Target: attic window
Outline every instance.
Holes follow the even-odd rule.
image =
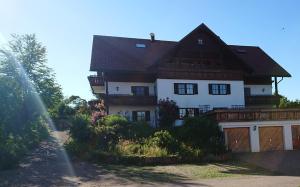
[[[138,48],[145,48],[147,46],[144,44],[137,43],[136,46]]]
[[[201,45],[205,44],[204,43],[203,39],[199,38],[198,40],[198,44]]]
[[[237,49],[237,52],[241,54],[245,54],[247,51],[244,49]]]

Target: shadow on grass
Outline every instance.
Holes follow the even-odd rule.
[[[85,172],[81,174],[77,172],[79,174],[81,182],[85,182],[93,180],[97,181],[103,179],[106,181],[112,180],[112,184],[119,184],[124,185],[133,183],[142,184],[152,185],[156,184],[167,184],[183,186],[197,185],[200,186],[207,186],[200,183],[195,183],[191,182],[191,179],[183,175],[176,174],[164,172],[156,171],[154,167],[138,166],[116,165],[95,165],[95,164],[91,167],[88,163],[82,162],[80,169]]]
[[[228,174],[237,175],[258,175],[271,176],[278,175],[280,174],[274,171],[271,171],[255,165],[240,161],[230,161],[228,162],[219,163],[215,163],[213,164],[223,168],[224,168],[224,170],[219,172]]]

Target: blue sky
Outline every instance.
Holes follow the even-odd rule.
[[[78,95],[86,99],[93,99],[87,78],[90,73],[89,68],[93,35],[107,35],[131,37],[149,38],[149,32],[154,32],[157,39],[178,41],[196,27],[203,22],[207,25],[228,44],[252,45],[261,47],[275,60],[294,76],[286,79],[278,85],[280,93],[292,99],[300,98],[300,72],[300,36],[300,1],[295,0],[279,1],[269,0],[263,1],[257,0],[245,1],[237,0],[233,1],[191,0],[159,0],[144,1],[140,0],[109,0],[105,1],[73,0],[0,0],[0,32],[2,37],[9,38],[11,33],[23,34],[28,33],[35,33],[40,41],[47,47],[49,64],[54,70],[66,96]]]

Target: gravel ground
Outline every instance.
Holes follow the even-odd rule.
[[[282,187],[287,186],[300,186],[300,176],[265,176],[261,175],[257,176],[248,176],[236,178],[213,179],[197,180],[192,180],[182,175],[157,173],[151,170],[144,170],[143,173],[130,173],[133,171],[116,169],[108,169],[105,167],[85,162],[75,161],[73,160],[69,165],[64,152],[61,146],[68,137],[65,132],[54,132],[49,140],[42,142],[40,146],[25,158],[18,168],[0,172],[0,186],[85,186],[231,186],[241,186],[245,187],[250,186],[278,186]]]

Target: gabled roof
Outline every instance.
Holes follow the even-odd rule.
[[[172,41],[168,41],[156,40],[153,42],[149,39],[126,38],[122,37],[102,36],[95,35],[93,39],[92,57],[91,60],[90,71],[126,71],[145,72],[149,72],[149,67],[154,67],[153,65],[160,62],[159,60],[169,55],[173,55],[182,45],[181,44],[195,32],[198,30],[203,30],[213,37],[220,45],[224,46],[224,49],[235,57],[239,63],[241,63],[252,70],[251,76],[269,76],[290,77],[291,75],[263,51],[259,47],[249,46],[228,45],[224,42],[204,24],[203,23],[178,42]],[[146,47],[137,47],[136,44],[142,44]]]
[[[152,42],[148,39],[143,39],[129,38],[106,36],[94,36],[93,42],[92,57],[91,62],[90,71],[107,70],[133,71],[145,71],[147,67],[152,65],[160,58],[170,50],[176,46],[177,42],[156,40]],[[141,44],[145,45],[145,48],[141,47],[136,47],[136,44]]]
[[[275,61],[266,53],[260,48],[255,46],[245,46],[233,45],[229,45],[233,51],[234,52],[247,64],[255,71],[252,74],[255,76],[266,76],[266,75],[270,76],[287,77],[291,77],[291,75]]]

